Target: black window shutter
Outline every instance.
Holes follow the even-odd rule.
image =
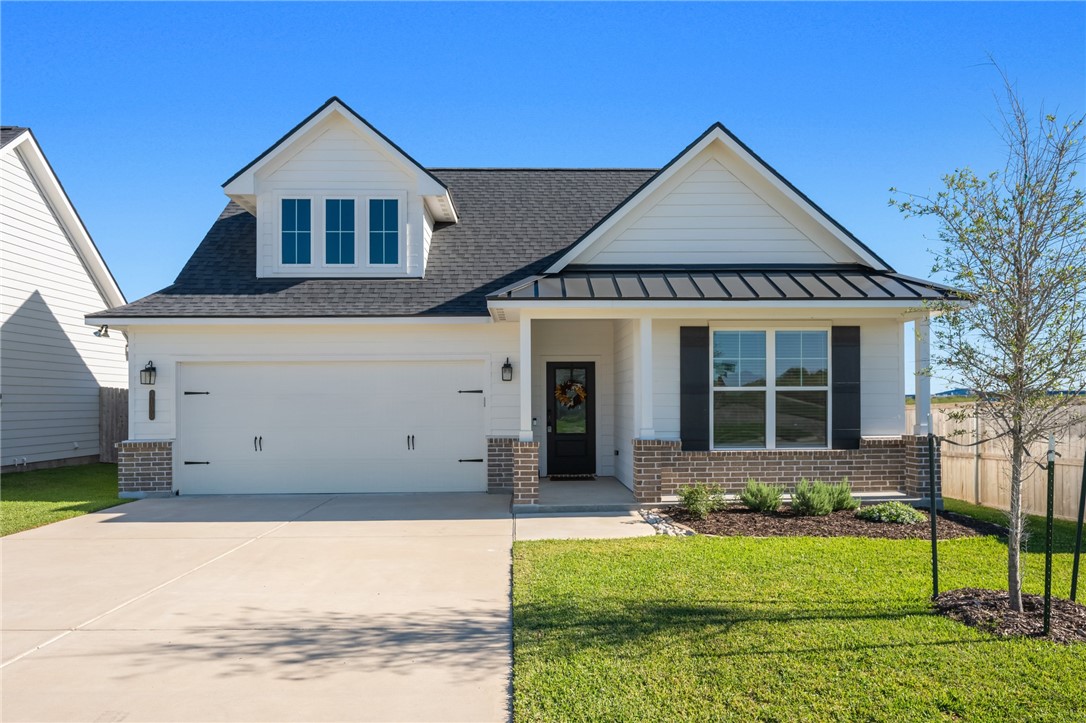
[[[710,336],[708,327],[680,327],[680,433],[682,450],[703,451],[710,449],[710,419],[709,408],[711,392],[710,383]]]
[[[861,432],[860,359],[860,326],[833,326],[831,340],[832,356],[832,449],[859,449]]]

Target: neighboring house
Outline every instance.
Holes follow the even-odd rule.
[[[223,184],[229,203],[172,286],[130,304],[89,316],[88,323],[127,329],[131,352],[130,440],[122,449],[122,491],[126,494],[171,493],[356,492],[512,490],[517,505],[537,502],[539,475],[614,475],[646,502],[667,498],[692,479],[741,486],[748,478],[791,483],[802,477],[849,478],[858,491],[926,491],[923,428],[905,430],[903,323],[915,319],[926,330],[922,301],[954,293],[945,286],[901,276],[718,124],[711,127],[662,169],[426,169],[335,97]],[[158,371],[154,385],[140,385],[139,371],[150,364]],[[919,335],[917,359],[927,360],[927,335]]]
[[[94,461],[99,458],[99,387],[127,387],[126,341],[122,333],[98,337],[84,324],[84,316],[105,306],[121,306],[126,300],[29,128],[1,127],[0,132],[0,394],[0,464],[6,470]]]

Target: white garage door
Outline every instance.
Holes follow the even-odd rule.
[[[352,362],[348,363],[182,364],[180,379],[177,487],[181,494],[248,493],[475,491],[485,491],[483,365],[479,362]]]

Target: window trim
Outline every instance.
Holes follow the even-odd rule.
[[[748,451],[771,450],[795,451],[832,449],[832,384],[833,380],[832,355],[832,324],[824,323],[809,325],[801,323],[783,324],[753,324],[709,325],[709,349],[708,370],[710,386],[709,421],[709,442],[711,451]],[[766,336],[766,385],[759,387],[718,387],[715,382],[715,332],[764,332]],[[766,397],[765,446],[752,447],[717,446],[715,439],[714,429],[715,419],[715,396],[718,391],[729,392],[747,391],[764,393]],[[793,331],[820,331],[826,334],[827,364],[827,377],[825,385],[813,386],[779,386],[777,382],[776,355],[776,333]],[[776,397],[778,392],[790,391],[824,391],[826,395],[826,444],[817,446],[798,446],[778,447],[777,442]]]
[[[279,190],[273,194],[273,253],[272,275],[293,276],[334,277],[339,274],[356,275],[362,278],[406,275],[408,265],[408,193],[403,191],[354,191],[321,193],[308,190]],[[370,199],[397,200],[399,212],[398,227],[398,264],[369,264],[369,203]],[[351,264],[326,263],[326,200],[353,200],[355,205],[355,261]],[[283,228],[282,201],[291,199],[309,200],[311,205],[310,234],[310,264],[287,264],[282,261],[282,240]]]

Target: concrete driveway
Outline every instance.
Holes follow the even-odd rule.
[[[6,721],[488,721],[508,719],[511,658],[510,579],[512,529],[508,497],[477,494],[422,495],[324,495],[193,497],[144,500],[1,539],[3,620],[2,718]]]

